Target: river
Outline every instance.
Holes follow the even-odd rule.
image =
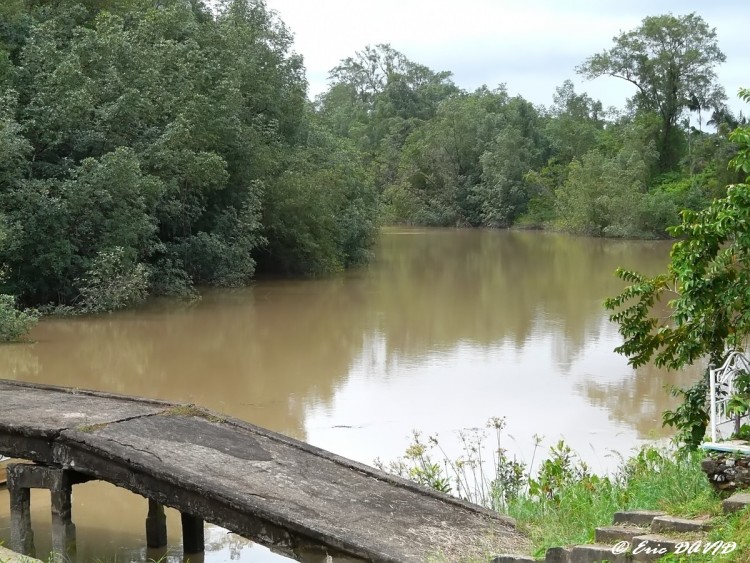
[[[138,309],[97,317],[43,320],[32,332],[33,343],[0,347],[0,373],[6,378],[93,389],[200,404],[372,465],[375,457],[387,462],[403,454],[414,428],[436,436],[451,457],[460,455],[458,431],[469,428],[483,428],[490,417],[506,417],[503,448],[528,463],[542,454],[534,452],[534,435],[543,435],[543,451],[563,437],[596,472],[613,471],[618,458],[643,442],[664,437],[660,412],[674,404],[664,385],[687,385],[698,376],[695,372],[667,373],[649,366],[634,370],[612,350],[621,340],[600,304],[624,286],[612,273],[618,265],[653,274],[666,267],[670,242],[589,239],[539,232],[480,230],[384,228],[370,265],[320,280],[262,280],[245,289],[205,291],[197,301],[153,300]],[[145,561],[144,539],[145,500],[101,482],[75,487],[73,515],[78,531],[79,559]],[[219,528],[208,527],[206,561],[285,561],[279,556]],[[32,502],[38,555],[49,549],[49,494],[35,491]],[[179,515],[168,510],[171,554],[180,552]],[[7,491],[0,492],[0,540],[9,541]]]

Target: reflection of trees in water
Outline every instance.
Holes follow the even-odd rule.
[[[620,290],[623,284],[612,275],[618,266],[633,267],[648,271],[659,269],[666,263],[669,248],[666,244],[581,238],[534,232],[466,230],[445,230],[423,235],[395,234],[383,237],[370,283],[378,297],[379,329],[388,337],[388,352],[414,356],[436,348],[447,349],[466,339],[484,346],[506,340],[521,349],[536,330],[551,328],[565,339],[556,349],[570,361],[585,343],[597,337],[603,316],[602,301]]]
[[[21,368],[14,370],[14,376],[19,379],[199,403],[240,418],[300,437],[306,400],[329,401],[338,382],[347,376],[350,363],[361,349],[365,318],[362,314],[362,300],[355,283],[340,291],[346,282],[343,278],[325,280],[277,282],[236,291],[210,292],[197,304],[185,306],[175,303],[166,313],[162,301],[144,309],[98,317],[44,320],[31,335],[39,341],[32,346],[5,349],[0,356],[0,369],[5,373],[24,359]]]
[[[483,346],[507,343],[519,350],[530,345],[536,333],[553,337],[553,358],[565,371],[588,343],[601,337],[604,314],[600,302],[622,288],[612,272],[620,265],[648,271],[660,270],[667,259],[668,244],[576,238],[544,233],[473,230],[429,230],[422,234],[385,234],[378,245],[377,261],[367,268],[326,279],[259,282],[252,288],[227,291],[208,291],[200,302],[156,301],[142,309],[98,317],[44,321],[33,331],[34,345],[4,348],[0,353],[0,371],[15,378],[199,403],[244,419],[300,437],[306,405],[330,402],[356,362],[364,371],[373,365],[415,361],[430,352],[452,350],[462,342]]]
[[[647,439],[654,435],[661,436],[671,435],[672,431],[662,427],[662,414],[665,410],[675,408],[679,403],[679,399],[672,398],[669,392],[669,386],[685,387],[692,385],[702,374],[705,367],[696,365],[677,372],[658,369],[650,364],[636,369],[633,376],[610,383],[603,383],[593,380],[587,380],[582,385],[585,394],[594,405],[608,409],[611,418],[628,424],[636,429],[640,438]]]
[[[39,373],[41,369],[38,356],[35,354],[35,343],[14,343],[12,344],[3,344],[0,350],[0,378],[13,380],[29,378]]]

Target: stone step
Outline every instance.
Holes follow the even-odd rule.
[[[569,563],[572,550],[572,547],[554,547],[547,549],[544,561],[546,563]]]
[[[540,560],[533,557],[523,555],[507,554],[501,554],[493,557],[490,563],[539,563]]]
[[[660,511],[642,510],[631,510],[627,511],[619,511],[614,514],[613,521],[613,525],[628,524],[646,528],[650,526],[652,521],[655,517],[665,515],[665,513]]]
[[[573,547],[570,553],[568,563],[600,563],[604,561],[611,563],[627,563],[632,561],[631,557],[629,553],[615,553],[612,545],[596,544],[587,544]]]
[[[709,531],[712,526],[709,518],[707,517],[692,519],[679,518],[665,515],[666,516],[658,516],[653,519],[651,525],[651,531],[655,533],[668,532],[676,532],[680,533],[693,532],[702,532]]]
[[[608,526],[597,527],[595,530],[595,542],[603,544],[613,544],[622,541],[632,542],[633,537],[648,534],[650,529],[642,527],[625,524],[626,525]]]
[[[724,513],[727,514],[743,510],[746,506],[750,505],[750,494],[746,493],[736,493],[723,501],[722,504]]]
[[[633,561],[654,561],[670,553],[674,553],[678,544],[685,541],[684,539],[678,539],[658,534],[648,534],[634,537],[631,543],[631,555]]]

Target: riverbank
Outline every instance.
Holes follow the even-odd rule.
[[[153,300],[140,307],[105,315],[43,318],[28,336],[34,343],[4,346],[0,358],[3,373],[20,381],[46,383],[199,404],[367,464],[396,458],[408,447],[411,428],[424,428],[439,434],[444,449],[454,458],[460,450],[459,429],[483,426],[490,416],[506,415],[509,455],[531,461],[534,433],[547,434],[536,454],[535,469],[543,452],[563,437],[597,475],[615,471],[618,463],[609,450],[627,453],[647,440],[662,438],[661,413],[676,406],[664,386],[688,387],[702,372],[670,372],[647,366],[634,370],[612,349],[621,342],[600,303],[622,288],[612,273],[618,265],[649,272],[661,271],[668,259],[669,243],[563,237],[552,233],[467,229],[399,229],[381,234],[371,266],[331,277],[312,279],[259,280],[253,287],[205,291],[199,301]],[[73,515],[81,537],[87,537],[86,555],[119,560],[135,554],[142,544],[144,506],[113,487],[90,483],[77,490]],[[217,529],[205,561],[215,563],[228,560],[228,546],[241,541]],[[255,561],[258,547],[243,547],[239,561]],[[39,519],[47,522],[49,509],[37,503]],[[107,517],[112,510],[121,515],[116,524]],[[0,527],[8,512],[1,504]]]
[[[631,510],[652,510],[683,518],[711,518],[712,528],[705,539],[709,541],[737,542],[737,549],[721,557],[722,561],[747,561],[750,553],[750,514],[747,510],[725,516],[722,506],[722,498],[711,486],[701,467],[703,452],[681,452],[647,445],[629,458],[620,458],[617,469],[605,475],[597,475],[562,441],[545,454],[535,452],[543,461],[535,468],[533,459],[529,464],[508,457],[502,448],[493,452],[476,441],[467,442],[463,455],[453,460],[445,457],[437,440],[416,438],[404,456],[383,468],[423,484],[467,499],[513,517],[519,529],[531,539],[531,548],[525,555],[543,557],[548,548],[593,543],[595,528],[610,525],[616,512]],[[716,561],[716,555],[690,555],[690,561]],[[495,429],[499,438],[503,424],[496,424]]]

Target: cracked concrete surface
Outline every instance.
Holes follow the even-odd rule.
[[[501,552],[522,551],[527,544],[510,519],[397,478],[292,439],[243,422],[220,416],[197,416],[175,404],[109,394],[0,381],[0,453],[61,466],[110,482],[260,542],[293,549],[300,546],[321,545],[336,553],[373,561],[425,561],[439,556],[451,561]]]

